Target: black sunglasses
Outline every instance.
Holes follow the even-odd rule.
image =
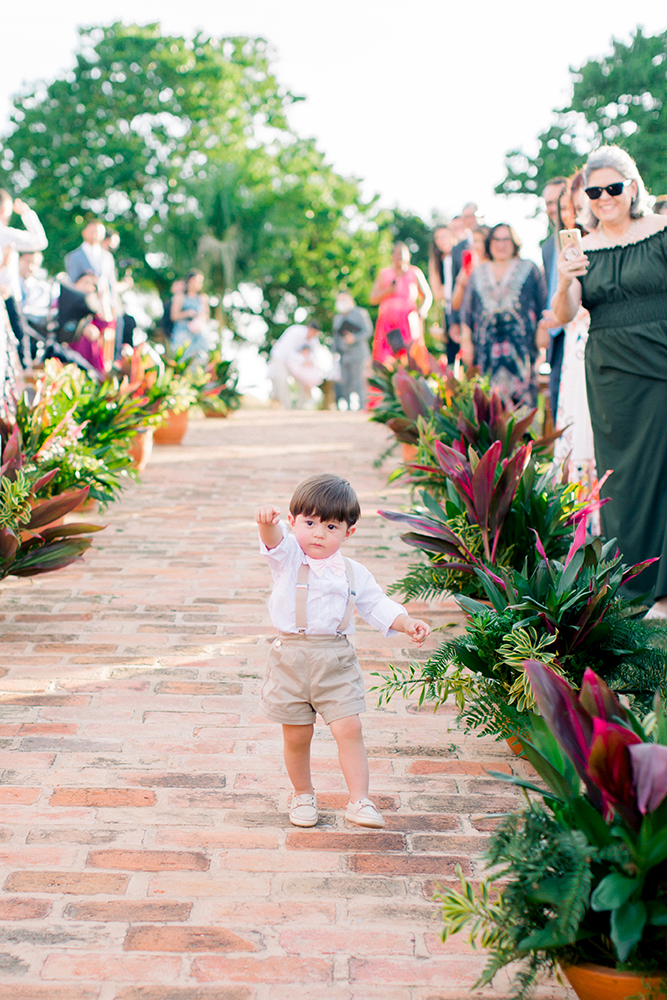
[[[598,200],[601,196],[602,192],[605,191],[612,197],[616,197],[621,195],[626,185],[632,183],[632,179],[627,179],[619,182],[615,182],[604,187],[595,186],[584,189],[589,199],[594,200]]]

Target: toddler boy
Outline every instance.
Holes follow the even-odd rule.
[[[369,771],[359,713],[365,710],[365,688],[360,666],[348,636],[355,634],[351,616],[355,608],[364,620],[387,636],[405,632],[420,646],[431,630],[426,622],[410,617],[401,606],[388,598],[363,564],[344,558],[338,549],[354,532],[361,509],[350,483],[334,474],[312,476],[299,485],[291,498],[288,519],[294,533],[289,534],[275,505],[258,507],[256,517],[261,542],[260,550],[269,563],[274,583],[269,603],[270,617],[280,636],[272,644],[259,709],[270,719],[282,724],[285,763],[293,788],[289,816],[294,826],[313,827],[319,819],[310,766],[310,748],[317,711],[321,714],[337,742],[339,761],[351,797],[344,817],[359,826],[383,828],[384,820],[369,797]]]

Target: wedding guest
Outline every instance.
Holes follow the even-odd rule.
[[[546,289],[540,272],[532,262],[519,258],[521,243],[510,224],[500,223],[491,228],[485,242],[485,249],[490,261],[481,264],[473,271],[465,294],[461,312],[461,358],[467,366],[476,364],[484,374],[489,374],[492,385],[508,405],[535,406],[537,394],[535,364],[537,353],[536,337],[538,324],[546,303]]]
[[[210,316],[208,296],[203,293],[204,275],[201,270],[191,269],[185,277],[185,288],[183,293],[175,292],[171,303],[170,314],[173,325],[170,344],[175,348],[188,344],[184,356],[204,360],[208,354],[209,346],[207,328]]]
[[[636,598],[652,590],[651,617],[667,618],[667,433],[667,304],[667,217],[650,213],[646,189],[634,160],[618,146],[600,146],[590,154],[584,168],[584,187],[590,203],[589,232],[582,240],[582,253],[572,255],[567,247],[558,256],[558,287],[551,306],[561,323],[569,323],[582,303],[592,317],[585,355],[587,388],[598,473],[613,470],[601,493],[613,500],[601,508],[602,535],[616,538],[627,565],[658,557],[658,561],[625,585],[625,592]]]
[[[405,353],[409,347],[414,357],[426,355],[423,326],[433,300],[433,296],[427,280],[420,269],[410,263],[410,252],[406,244],[400,241],[395,243],[392,252],[392,265],[381,270],[373,286],[370,298],[371,304],[379,306],[372,351],[373,359],[382,364]]]
[[[26,203],[19,199],[14,200],[6,190],[0,188],[0,295],[4,301],[6,315],[10,324],[9,341],[14,341],[21,364],[25,367],[31,367],[33,353],[30,332],[21,309],[21,295],[19,269],[19,252],[43,251],[49,244],[38,216]],[[9,223],[14,212],[20,217],[25,229],[10,228]]]
[[[334,351],[340,355],[340,380],[335,383],[335,393],[337,405],[344,401],[347,407],[351,408],[352,396],[356,394],[358,408],[365,409],[367,394],[365,376],[365,370],[370,354],[369,342],[373,334],[373,325],[367,310],[356,305],[355,300],[348,291],[340,291],[336,299],[335,310],[332,327]]]

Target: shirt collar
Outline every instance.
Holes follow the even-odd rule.
[[[324,573],[326,569],[330,569],[337,575],[345,575],[345,565],[343,555],[338,551],[331,556],[325,559],[317,559],[304,555],[304,560],[317,577],[321,577]]]

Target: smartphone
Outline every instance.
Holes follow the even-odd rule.
[[[473,269],[473,253],[471,249],[465,249],[462,254],[462,269],[466,275],[470,275]]]
[[[559,243],[561,250],[566,250],[565,258],[571,260],[583,254],[581,243],[581,232],[577,229],[563,230],[558,232],[559,239]]]

